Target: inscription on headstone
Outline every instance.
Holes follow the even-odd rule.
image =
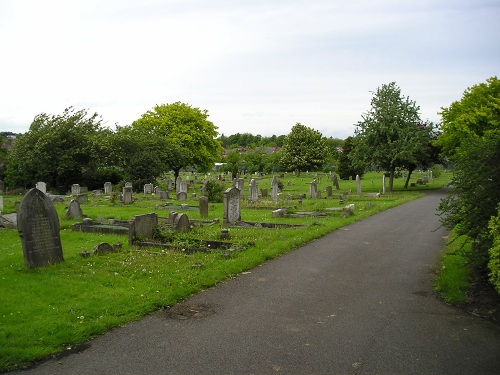
[[[208,217],[208,197],[204,196],[200,197],[199,201],[200,217],[204,218]]]
[[[240,205],[240,190],[234,187],[227,189],[224,193],[224,207],[223,220],[224,224],[233,224],[241,220]]]
[[[50,199],[40,190],[33,188],[23,198],[18,208],[17,228],[21,239],[23,250],[25,265],[26,269],[49,265],[64,261],[60,236],[60,229],[58,216],[54,206]]]

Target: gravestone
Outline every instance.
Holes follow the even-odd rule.
[[[201,196],[199,200],[200,217],[204,218],[208,217],[208,197],[205,196]]]
[[[133,199],[132,194],[132,187],[130,186],[125,186],[123,189],[123,203],[128,204],[126,203],[131,203]]]
[[[360,176],[358,175],[356,175],[356,181],[357,195],[360,196],[362,192],[361,189],[361,185]]]
[[[278,200],[278,189],[279,191],[278,184],[278,180],[275,175],[273,178],[271,184],[271,199],[275,202],[279,201]]]
[[[186,201],[187,199],[187,192],[181,191],[177,193],[176,198],[179,201]]]
[[[101,189],[95,189],[97,190],[93,190],[92,193],[93,197],[97,197],[102,196],[103,193]]]
[[[234,187],[227,189],[224,193],[224,200],[223,224],[233,224],[241,220],[240,205],[240,194],[239,189]]]
[[[0,180],[0,193],[3,193],[5,190],[5,184],[3,180]]]
[[[83,203],[88,201],[88,197],[87,194],[78,194],[77,196],[76,194],[76,199],[78,202],[79,203]]]
[[[104,185],[104,193],[107,194],[112,194],[112,183],[110,182],[106,182]]]
[[[180,182],[179,193],[186,193],[187,195],[188,190],[188,186],[187,182],[183,181]]]
[[[188,216],[185,214],[181,213],[176,216],[174,220],[173,227],[175,231],[182,233],[186,233],[190,231],[191,229],[190,222]]]
[[[200,189],[200,197],[205,196],[206,196],[206,183],[204,183],[202,187]]]
[[[311,199],[316,199],[316,195],[317,189],[316,181],[312,181],[314,182],[310,182],[310,193],[309,195]]]
[[[47,193],[46,186],[46,184],[47,183],[39,181],[41,182],[37,182],[35,187],[44,193]]]
[[[66,216],[71,219],[77,219],[82,218],[83,214],[82,210],[78,201],[73,199],[74,200],[71,200],[66,211]]]
[[[125,187],[133,188],[133,184],[130,182],[126,182],[125,185]]]
[[[244,179],[240,178],[239,178],[235,180],[236,189],[237,187],[240,191],[240,199],[243,199],[244,197]]]
[[[386,178],[384,173],[382,176],[382,193],[385,194],[386,190]]]
[[[333,193],[333,189],[332,186],[327,186],[325,190],[326,190],[326,195],[327,197],[331,197]]]
[[[133,217],[132,221],[129,228],[129,243],[132,243],[133,239],[140,238],[141,240],[148,239],[152,239],[154,235],[155,230],[158,224],[158,216],[154,212],[149,214],[137,215]]]
[[[171,191],[172,189],[173,182],[169,177],[166,181],[166,187],[167,191]]]
[[[102,255],[114,252],[116,250],[110,244],[103,242],[101,242],[95,246],[92,252],[92,254],[97,255]]]
[[[251,179],[250,181],[249,188],[249,201],[254,202],[258,201],[258,184],[256,180],[255,179]]]
[[[71,195],[75,196],[80,194],[81,192],[80,185],[78,184],[73,184],[71,187]]]
[[[179,175],[176,180],[176,185],[175,183],[176,189],[176,193],[179,193],[181,188],[182,179]]]
[[[149,183],[150,184],[145,184],[143,188],[144,195],[145,194],[152,194],[153,192],[153,184]]]
[[[264,197],[268,197],[268,190],[266,189],[261,189],[261,195],[264,199]]]
[[[334,174],[332,178],[333,183],[335,186],[336,190],[339,190],[339,184],[338,179],[336,174]]]
[[[58,216],[54,206],[50,199],[42,192],[35,188],[29,191],[23,198],[18,208],[17,228],[21,238],[26,269],[55,264],[64,261],[60,236],[60,229]]]
[[[160,191],[158,194],[160,200],[166,200],[170,199],[169,192],[170,191]]]
[[[172,210],[169,214],[169,218],[168,221],[170,225],[173,225],[176,217],[178,214],[177,212],[173,211]]]

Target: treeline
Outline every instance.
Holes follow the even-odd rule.
[[[286,135],[278,135],[280,136],[273,135],[269,137],[258,135],[253,135],[249,133],[237,133],[226,137],[223,133],[218,139],[224,149],[228,149],[240,147],[250,148],[263,147],[281,147],[283,146]]]

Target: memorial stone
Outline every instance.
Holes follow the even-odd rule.
[[[46,186],[46,184],[47,183],[39,181],[41,182],[37,182],[35,187],[44,193],[47,193]]]
[[[78,201],[73,199],[74,200],[71,200],[66,211],[66,216],[71,219],[77,219],[82,218],[83,214],[82,210]]]
[[[130,186],[125,186],[123,189],[123,203],[127,204],[132,202],[133,199],[132,194],[132,187]]]
[[[112,183],[110,182],[106,182],[104,185],[104,193],[107,194],[112,194]]]
[[[50,199],[42,192],[35,188],[29,191],[21,201],[18,208],[17,227],[21,240],[23,249],[24,259],[26,269],[55,264],[64,261],[60,236],[60,229],[58,216],[54,206]]]
[[[153,184],[149,183],[143,186],[143,190],[144,194],[152,194],[153,192]]]
[[[250,181],[249,188],[249,201],[254,202],[258,201],[258,184],[256,180],[255,179],[251,179]]]
[[[279,201],[278,200],[278,189],[279,191],[278,184],[278,180],[275,175],[273,178],[271,184],[271,199],[275,202]]]
[[[160,191],[158,194],[160,200],[166,200],[170,199],[169,192],[170,191]]]
[[[101,242],[95,246],[92,252],[92,254],[97,255],[102,255],[114,252],[115,249],[110,244],[103,242]]]
[[[87,194],[78,194],[77,196],[76,194],[76,199],[79,203],[83,203],[88,201],[88,197]]]
[[[182,233],[186,233],[190,231],[191,229],[190,222],[188,216],[185,214],[181,213],[175,217],[173,227],[175,231]]]
[[[335,185],[336,190],[339,190],[339,184],[338,179],[336,174],[333,174],[332,180],[334,185]]]
[[[145,239],[152,239],[154,235],[155,230],[158,224],[158,216],[154,213],[139,215],[134,216],[129,228],[129,242],[132,243],[132,240],[136,238]]]
[[[237,178],[235,181],[236,189],[237,187],[240,191],[240,199],[243,199],[244,197],[244,179],[242,178]]]
[[[240,205],[240,194],[239,189],[234,187],[227,189],[224,193],[224,203],[223,224],[233,224],[241,220]]]
[[[311,183],[310,181],[310,193],[309,195],[311,199],[315,199],[316,198],[316,194],[317,188],[316,181],[312,181]]]
[[[201,196],[199,200],[200,217],[204,218],[208,217],[208,197],[205,196]]]
[[[181,187],[182,179],[179,175],[176,180],[176,193],[179,193],[181,191]]]
[[[327,197],[331,197],[333,193],[333,189],[332,186],[327,186],[325,190],[326,190],[326,195]]]
[[[173,182],[169,177],[166,181],[166,187],[167,191],[171,191],[172,189]]]
[[[386,190],[386,178],[384,173],[382,176],[382,193],[385,194]]]
[[[71,195],[75,196],[80,194],[81,192],[80,185],[78,184],[73,184],[71,188]]]
[[[177,193],[176,198],[179,201],[186,201],[187,199],[187,193],[183,191]]]
[[[356,182],[357,194],[358,196],[362,194],[361,188],[361,184],[360,177],[359,175],[356,175]]]
[[[266,189],[261,189],[261,195],[264,199],[264,197],[268,197],[268,190]]]

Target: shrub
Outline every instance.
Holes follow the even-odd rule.
[[[220,181],[210,180],[206,182],[206,195],[208,198],[209,202],[216,203],[222,203],[223,201],[224,185]]]
[[[498,214],[496,217],[492,217],[489,224],[490,233],[493,239],[493,246],[490,248],[489,253],[490,256],[488,266],[491,272],[489,275],[491,281],[498,293],[500,293],[500,207],[499,205]]]

